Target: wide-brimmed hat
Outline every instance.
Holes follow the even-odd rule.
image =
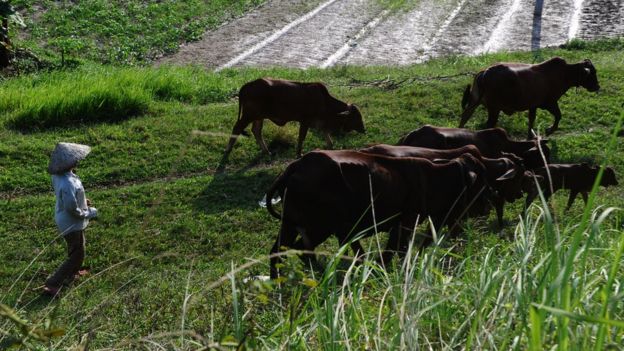
[[[50,162],[48,166],[48,172],[52,174],[61,174],[66,172],[77,165],[77,163],[85,158],[91,152],[91,147],[85,145],[72,143],[58,142],[50,157]]]

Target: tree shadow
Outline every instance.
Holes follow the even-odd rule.
[[[541,60],[541,38],[542,16],[543,4],[544,0],[536,0],[534,10],[532,27],[531,48],[533,55],[535,61]]]

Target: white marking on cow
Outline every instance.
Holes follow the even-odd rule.
[[[513,19],[514,15],[520,7],[521,0],[513,0],[512,4],[502,17],[491,34],[489,39],[484,46],[476,51],[475,53],[478,54],[496,51],[500,48],[501,44],[505,41],[505,36],[509,29],[512,18]]]
[[[456,7],[446,19],[431,39],[423,45],[424,54],[416,61],[421,62],[427,59],[431,56],[431,50],[433,47],[437,43],[441,36],[447,29],[452,22],[459,13],[467,1],[468,0],[461,0]]]
[[[378,16],[374,18],[370,21],[352,38],[340,48],[333,54],[326,59],[320,66],[320,68],[326,68],[332,66],[339,60],[349,53],[357,44],[357,41],[367,34],[370,30],[377,26],[381,21],[389,12],[389,10],[383,10]]]
[[[328,0],[315,8],[315,9],[311,11],[291,22],[265,39],[250,48],[232,59],[226,63],[216,68],[215,73],[226,68],[231,67],[278,39],[283,35],[293,28],[310,19],[328,6],[337,1],[338,0]]]
[[[571,19],[568,34],[568,38],[569,40],[575,38],[578,32],[580,20],[580,16],[582,11],[583,0],[574,0],[574,8]]]

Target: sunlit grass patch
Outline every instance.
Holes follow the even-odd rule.
[[[116,122],[147,113],[153,100],[172,100],[193,103],[205,103],[225,101],[236,93],[235,85],[228,80],[197,68],[183,68],[163,67],[159,69],[139,68],[122,68],[104,69],[95,67],[70,71],[28,76],[9,82],[0,94],[0,111],[4,111],[8,118],[8,125],[19,130],[32,131],[63,127],[74,127],[79,125],[106,122]]]

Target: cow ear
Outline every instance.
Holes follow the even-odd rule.
[[[514,178],[517,172],[516,168],[514,167],[506,172],[506,173],[496,179],[496,181],[501,181],[508,180]]]

